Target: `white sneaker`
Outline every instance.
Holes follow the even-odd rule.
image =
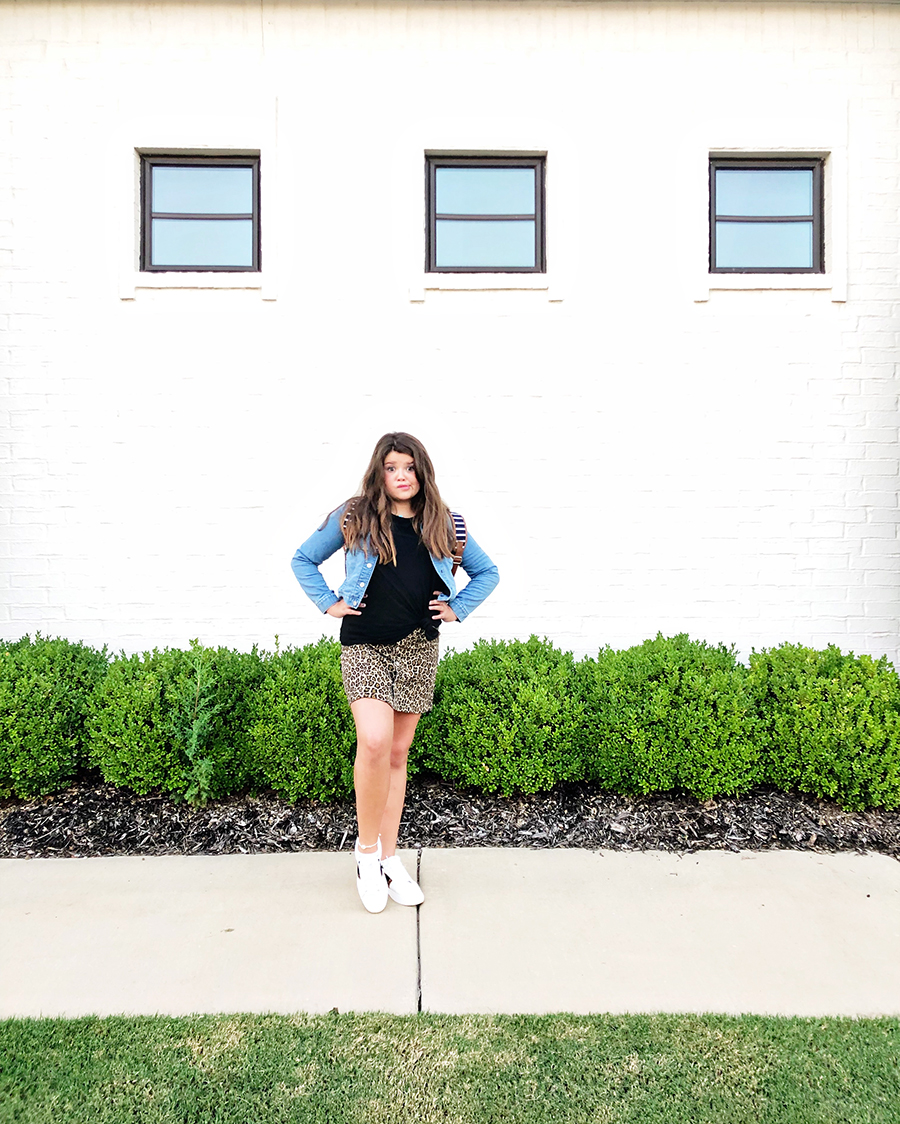
[[[393,901],[401,905],[415,906],[421,904],[424,900],[424,894],[418,884],[407,872],[401,860],[396,854],[381,861],[381,868],[387,880],[387,891]]]
[[[354,848],[357,870],[357,888],[362,904],[369,913],[380,913],[385,909],[388,898],[388,889],[386,880],[381,868],[381,844],[379,836],[376,850],[371,853],[360,852],[358,838]]]

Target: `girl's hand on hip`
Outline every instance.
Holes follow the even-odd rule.
[[[429,602],[429,608],[432,612],[432,619],[450,622],[457,622],[458,618],[455,613],[450,607],[448,602],[442,600],[436,599]],[[437,592],[434,596],[437,597]]]
[[[361,615],[361,610],[365,608],[365,603],[362,602],[359,610],[354,609],[347,605],[343,599],[342,599],[332,605],[326,610],[326,614],[337,618],[341,618],[348,615]]]

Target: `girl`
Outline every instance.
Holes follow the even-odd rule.
[[[406,787],[408,753],[420,715],[431,709],[438,657],[438,631],[442,622],[461,621],[486,598],[499,582],[497,567],[468,535],[460,562],[470,580],[459,593],[454,582],[453,555],[457,545],[453,520],[437,489],[432,463],[422,443],[407,433],[387,433],[377,443],[358,494],[336,509],[295,554],[291,566],[303,589],[321,611],[340,619],[342,680],[356,726],[357,748],[354,770],[358,831],[355,849],[358,892],[365,908],[374,914],[384,909],[389,895],[398,904],[419,905],[425,897],[395,852]],[[329,589],[318,567],[342,545],[345,550],[346,577],[337,594]]]

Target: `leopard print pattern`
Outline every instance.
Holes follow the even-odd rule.
[[[439,643],[438,639],[428,640],[422,629],[417,629],[396,643],[379,645],[361,644],[341,646],[341,666],[344,689],[349,704],[361,698],[374,698],[385,702],[398,712],[420,714],[432,710]]]

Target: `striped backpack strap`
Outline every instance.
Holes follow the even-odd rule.
[[[341,526],[341,530],[344,541],[344,551],[347,552],[346,537],[346,533],[352,512],[355,506],[355,500],[351,500],[347,505],[343,518]]]
[[[454,528],[457,545],[452,557],[453,561],[452,574],[455,575],[462,560],[462,556],[467,542],[467,529],[465,521],[462,515],[451,511],[450,515]]]

